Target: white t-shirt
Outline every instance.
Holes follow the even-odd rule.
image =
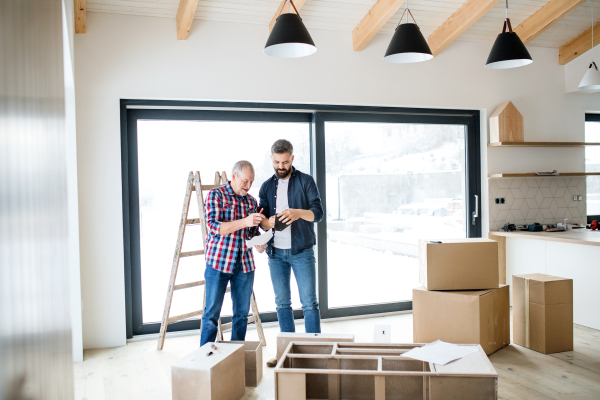
[[[288,196],[289,178],[284,180],[280,179],[278,180],[278,184],[276,196],[276,213],[278,214],[285,210],[289,208],[288,200]],[[280,249],[291,249],[291,226],[289,226],[282,231],[274,231],[274,247]]]

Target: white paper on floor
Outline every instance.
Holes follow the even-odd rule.
[[[246,243],[247,247],[253,247],[253,246],[266,244],[273,236],[273,231],[274,230],[270,229],[269,230],[265,232],[259,236],[256,236],[250,240],[246,240]]]
[[[413,349],[401,355],[426,362],[432,362],[436,364],[443,365],[447,364],[452,361],[462,358],[478,351],[478,347],[475,345],[458,345],[437,340],[437,341]]]

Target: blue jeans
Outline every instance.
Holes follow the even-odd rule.
[[[241,262],[239,260],[234,267],[233,273],[223,273],[207,265],[205,272],[205,281],[206,303],[202,320],[200,347],[208,342],[214,342],[217,336],[218,322],[220,315],[224,297],[228,283],[231,282],[231,293],[233,309],[232,328],[232,341],[244,341],[246,336],[247,324],[254,279],[254,271],[246,273],[243,272]]]
[[[275,294],[276,308],[281,332],[295,332],[294,318],[291,306],[291,297],[290,282],[292,269],[297,282],[305,321],[305,329],[307,333],[321,333],[320,314],[316,291],[316,269],[314,251],[312,247],[295,255],[291,255],[291,249],[283,249],[273,248],[273,252],[269,259],[270,274]]]

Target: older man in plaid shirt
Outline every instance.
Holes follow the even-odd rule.
[[[210,190],[205,205],[205,212],[208,228],[205,277],[206,305],[202,319],[201,338],[201,346],[208,342],[214,342],[216,338],[218,322],[227,285],[231,281],[231,294],[233,307],[232,334],[231,341],[243,341],[246,335],[247,323],[254,278],[254,263],[252,250],[246,246],[246,240],[258,235],[258,226],[264,217],[257,208],[258,204],[255,198],[248,194],[254,180],[254,169],[249,161],[239,161],[233,166],[232,179],[226,185]],[[267,245],[256,246],[259,252],[263,252]]]

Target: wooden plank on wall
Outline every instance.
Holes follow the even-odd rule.
[[[437,55],[469,28],[498,3],[499,0],[468,0],[428,37],[428,43],[433,55]]]
[[[527,44],[575,9],[586,2],[588,0],[551,0],[513,30],[517,34],[524,44]]]
[[[286,4],[289,0],[282,0],[282,1],[278,8],[269,25],[269,32],[271,32],[279,15],[288,12],[288,5]],[[303,6],[306,2],[306,0],[295,0],[293,2],[297,10],[300,11]],[[293,8],[290,4],[290,12],[294,12]]]
[[[352,33],[353,45],[353,51],[362,51],[369,42],[400,8],[404,4],[405,0],[378,0],[377,2],[354,29]]]
[[[195,15],[199,0],[180,0],[180,2],[176,18],[177,36],[177,40],[187,40],[192,23],[193,19]]]
[[[74,0],[74,16],[75,34],[86,34],[86,0]]]
[[[592,27],[588,29],[559,48],[559,64],[564,65],[580,56],[592,48]],[[594,48],[600,41],[600,21],[594,25]]]

